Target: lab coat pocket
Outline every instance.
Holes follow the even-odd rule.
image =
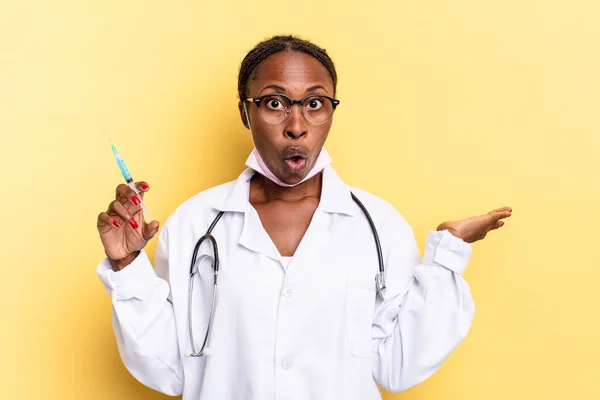
[[[374,276],[370,276],[371,279],[363,274],[357,275],[353,274],[347,276],[346,285],[346,327],[347,339],[350,353],[358,357],[367,358],[371,358],[372,354],[371,347],[371,330],[376,296]]]

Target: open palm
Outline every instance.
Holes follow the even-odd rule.
[[[512,214],[512,207],[504,207],[488,212],[487,214],[473,217],[457,221],[445,222],[439,225],[437,230],[448,230],[450,233],[468,243],[472,243],[476,241],[484,239],[489,231],[497,229],[504,225],[503,219],[510,217]]]

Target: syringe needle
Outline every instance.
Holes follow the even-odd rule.
[[[100,123],[102,127],[106,137],[110,144],[112,145],[112,141],[111,140],[103,123],[101,121]]]

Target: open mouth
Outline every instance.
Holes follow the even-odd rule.
[[[291,173],[295,174],[299,173],[305,168],[308,156],[308,151],[302,146],[290,146],[284,150],[283,154],[284,166],[287,171]]]
[[[301,156],[294,156],[285,159],[285,163],[289,170],[296,172],[304,168],[306,161],[306,159]]]

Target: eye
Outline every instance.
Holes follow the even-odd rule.
[[[275,97],[271,97],[266,99],[266,103],[267,107],[273,110],[281,110],[285,109],[285,107],[280,99]]]
[[[311,98],[308,103],[306,108],[310,111],[316,111],[320,109],[323,105],[323,99],[319,98]]]

